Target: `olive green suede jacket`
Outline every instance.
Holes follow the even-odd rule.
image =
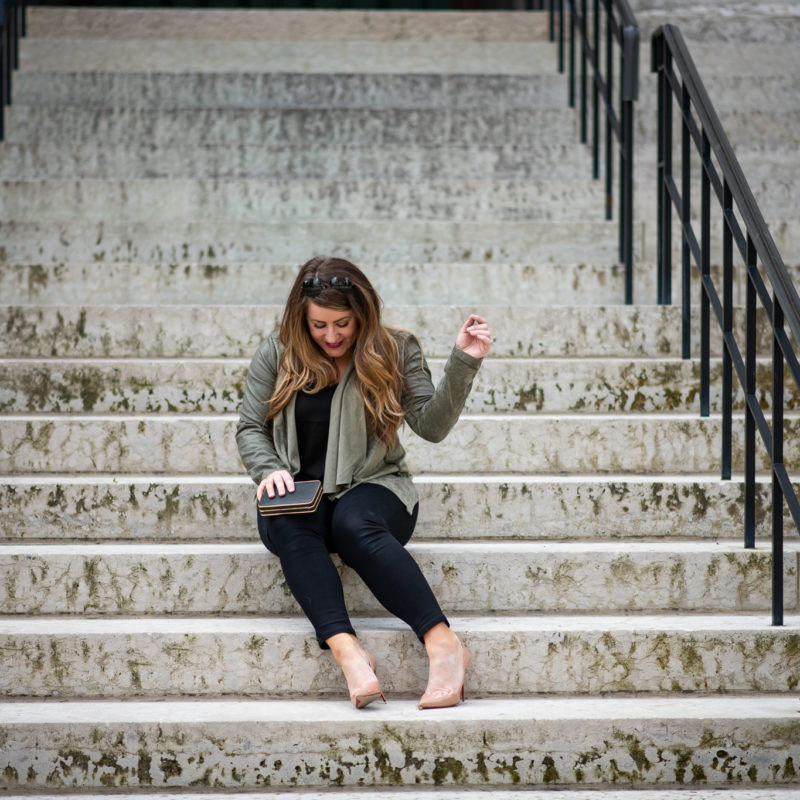
[[[391,451],[368,430],[365,411],[357,387],[357,377],[350,361],[333,395],[322,493],[336,499],[358,484],[371,483],[385,486],[395,493],[411,513],[418,497],[405,462],[405,451],[398,440]],[[236,432],[236,438],[241,460],[256,485],[274,471],[283,469],[296,476],[300,467],[293,398],[273,421],[271,431],[265,423],[268,407],[277,379],[282,347],[276,331],[260,347],[250,364]],[[481,361],[455,347],[446,364],[443,378],[435,389],[418,340],[411,334],[399,331],[405,382],[402,404],[406,422],[417,435],[432,442],[441,441],[455,424],[467,398]]]

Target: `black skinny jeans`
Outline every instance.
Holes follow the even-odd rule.
[[[376,598],[387,610],[407,623],[421,640],[424,633],[440,622],[448,623],[418,565],[404,546],[410,538],[416,522],[417,507],[411,515],[396,495],[387,488],[372,484],[360,484],[335,502],[323,497],[316,511],[309,514],[281,515],[258,518],[259,535],[268,550],[279,557],[288,586],[313,626],[321,648],[327,649],[326,640],[335,634],[346,633],[355,635],[345,605],[340,577],[329,553],[334,552],[361,577]]]

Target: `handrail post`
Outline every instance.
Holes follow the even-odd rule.
[[[721,478],[726,481],[732,478],[732,357],[730,343],[733,332],[733,236],[731,228],[731,221],[733,213],[733,201],[731,189],[728,180],[723,180],[723,318],[722,325],[723,335],[722,358],[722,425]]]
[[[25,35],[26,29],[26,3],[18,0],[5,0],[2,22],[2,35],[0,39],[0,141],[3,141],[5,134],[5,109],[12,101],[12,72],[19,67],[19,37]]]
[[[622,35],[621,62],[621,122],[622,132],[620,177],[621,181],[620,202],[620,258],[625,268],[625,302],[629,305],[633,303],[633,218],[634,164],[634,128],[633,124],[634,110],[634,103],[638,98],[638,80],[640,32],[638,26],[628,25],[623,28]]]
[[[773,339],[772,368],[773,372],[772,387],[773,400],[772,417],[772,451],[770,455],[772,464],[772,625],[783,626],[783,522],[784,494],[775,467],[783,464],[784,426],[784,366],[783,355],[778,338],[778,332],[784,329],[784,313],[777,294],[773,294]]]
[[[671,305],[672,301],[671,284],[671,220],[672,206],[667,187],[667,181],[672,175],[672,97],[666,74],[672,70],[672,56],[662,34],[653,37],[652,54],[652,67],[658,74],[658,124],[657,147],[657,175],[658,191],[657,206],[658,210],[657,229],[657,304]]]
[[[746,377],[744,389],[745,399],[745,467],[744,471],[745,483],[744,546],[747,550],[755,548],[756,454],[756,421],[749,402],[757,402],[757,340],[756,317],[756,288],[751,274],[757,271],[757,254],[751,235],[747,235],[746,313],[746,353],[745,360]]]

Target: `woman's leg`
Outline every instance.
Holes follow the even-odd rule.
[[[279,557],[285,578],[293,595],[314,627],[321,648],[327,649],[326,640],[337,634],[355,635],[345,605],[340,577],[332,561],[328,546],[333,503],[324,497],[315,512],[308,514],[280,515],[258,518],[259,535],[268,550]]]
[[[363,484],[352,489],[336,502],[331,522],[331,534],[333,545],[345,563],[355,570],[378,600],[387,610],[407,623],[421,640],[426,632],[441,623],[447,626],[447,621],[428,583],[411,555],[404,546],[411,536],[416,520],[416,513],[410,514],[396,495],[387,488],[371,484]]]
[[[330,521],[333,505],[329,500],[323,498],[316,512],[311,514],[285,515],[258,518],[259,534],[267,549],[280,558],[284,575],[292,593],[313,625],[321,649],[329,648],[344,674],[351,700],[357,708],[362,708],[383,696],[375,672],[375,661],[359,644],[347,614],[339,575],[331,559],[328,546],[330,542]]]

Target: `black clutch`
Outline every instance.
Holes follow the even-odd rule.
[[[269,498],[265,490],[258,504],[258,508],[260,516],[270,516],[282,514],[291,514],[310,513],[316,510],[322,496],[321,481],[317,480],[295,482],[295,491],[281,496],[276,493],[275,497]]]

